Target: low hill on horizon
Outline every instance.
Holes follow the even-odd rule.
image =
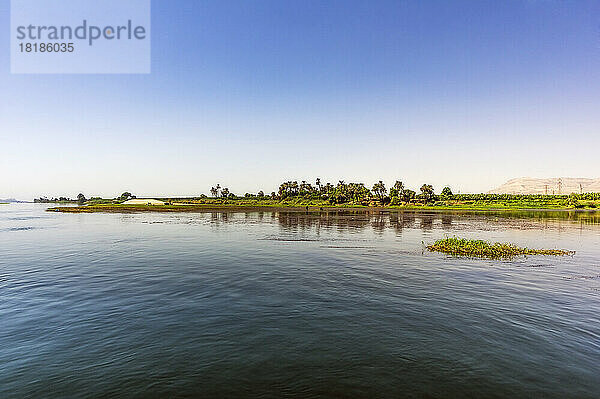
[[[600,178],[593,179],[589,178],[570,178],[566,177],[556,178],[540,178],[522,177],[509,180],[500,186],[488,192],[490,194],[562,194],[600,192]]]

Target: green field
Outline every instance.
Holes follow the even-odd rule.
[[[332,204],[326,201],[318,201],[302,199],[280,201],[276,200],[218,199],[188,200],[172,199],[164,205],[128,205],[116,203],[98,202],[75,207],[52,207],[47,211],[73,213],[112,212],[141,212],[145,211],[160,212],[226,211],[271,210],[283,209],[294,210],[341,210],[345,209],[364,210],[406,210],[417,211],[421,210],[440,211],[496,211],[500,212],[537,210],[560,211],[572,211],[583,210],[594,211],[600,208],[600,204],[593,203],[590,207],[576,207],[558,202],[529,202],[519,201],[511,202],[487,201],[462,202],[448,201],[425,204],[381,205],[371,206],[353,203],[337,204]]]

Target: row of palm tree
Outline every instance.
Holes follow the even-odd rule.
[[[292,198],[298,198],[320,200],[326,200],[333,204],[353,203],[357,204],[366,203],[394,204],[416,202],[414,201],[428,203],[438,199],[431,184],[423,184],[420,189],[420,194],[406,188],[402,182],[398,181],[388,190],[384,182],[380,180],[373,185],[371,189],[367,188],[364,183],[347,183],[341,179],[336,185],[329,183],[322,184],[321,178],[317,178],[314,185],[304,180],[299,183],[291,180],[281,183],[277,192],[272,192],[270,196],[266,196],[262,190],[256,195],[247,193],[244,197],[249,198],[284,200]],[[223,188],[219,184],[211,188],[211,195],[216,198],[238,198],[227,189]],[[451,191],[447,186],[442,193],[442,197],[449,197],[453,195]]]

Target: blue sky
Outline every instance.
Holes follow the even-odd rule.
[[[413,189],[427,181],[439,191],[445,184],[460,192],[484,192],[512,177],[600,177],[598,156],[600,120],[600,1],[228,1],[158,0],[152,1],[152,73],[148,75],[10,75],[9,3],[0,3],[0,152],[0,197],[30,198],[41,195],[116,195],[125,190],[141,195],[195,195],[207,192],[217,182],[237,193],[275,190],[279,182],[287,179],[366,182],[402,180]]]

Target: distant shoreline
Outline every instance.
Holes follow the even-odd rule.
[[[380,207],[358,206],[308,206],[286,205],[266,205],[262,206],[233,204],[171,205],[126,205],[112,204],[110,205],[95,205],[72,207],[53,207],[45,210],[49,212],[74,213],[132,213],[149,212],[172,213],[195,212],[263,212],[268,211],[311,212],[322,211],[326,212],[333,211],[358,211],[379,212],[402,211],[431,211],[435,212],[446,211],[504,212],[519,211],[543,211],[598,212],[598,209],[552,208],[480,207],[433,206],[390,206]]]

